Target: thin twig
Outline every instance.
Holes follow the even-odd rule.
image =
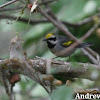
[[[80,40],[81,41],[83,41],[89,37],[93,32],[97,27],[98,29],[99,24],[100,23],[96,24],[83,36]],[[97,54],[98,56],[98,54],[89,48],[86,47],[88,52],[90,52],[95,58]]]
[[[98,29],[99,24],[96,24],[90,29],[89,30],[86,34],[81,37],[80,41],[83,41],[89,37],[93,32],[97,27]]]
[[[93,32],[99,25],[100,21],[97,23],[90,29],[89,30],[79,41],[80,41],[80,43],[90,36]],[[98,54],[88,47],[87,47],[83,49],[87,49],[85,50],[81,50],[83,51],[87,51],[87,55],[90,59],[91,57],[89,57],[91,52],[92,56],[97,57]],[[61,26],[65,29],[66,29],[66,26],[65,28],[61,21],[57,19],[57,18],[50,9],[49,11],[49,14],[56,20],[58,21],[58,24],[59,22]],[[99,18],[100,14],[97,14],[93,16],[89,18],[88,18],[81,22],[85,22],[83,23],[90,21],[88,20],[93,20],[94,22],[94,18],[98,16]],[[76,44],[78,45],[79,44],[78,41],[78,39]],[[93,58],[91,59],[94,63],[93,59],[95,58]],[[97,62],[96,60],[98,59],[96,59],[95,62]],[[70,34],[71,34],[71,33],[70,32]],[[73,48],[74,48],[74,47],[73,46]],[[97,64],[98,63],[96,63],[96,64]]]
[[[0,9],[13,3],[18,1],[20,0],[13,0],[11,1],[10,1],[0,6]]]
[[[90,20],[86,22],[84,22],[85,19],[81,21],[81,25],[80,23],[79,25],[80,22],[74,23],[67,22],[65,21],[61,21],[62,23],[68,26],[74,27],[78,27],[82,25],[86,24],[94,20],[92,18],[90,19],[89,17]],[[42,20],[30,20],[30,24],[32,25],[40,23],[47,23],[51,22],[45,19],[40,19]],[[16,20],[17,18],[18,17],[4,14],[0,14],[0,18],[5,19]],[[0,12],[1,13],[4,11],[9,11],[22,9],[24,7],[20,7],[16,8],[10,8],[8,9],[4,8],[6,9],[1,9]],[[29,19],[24,18],[21,18],[17,20],[23,22],[25,23],[28,23]],[[99,14],[98,15],[99,17]],[[86,17],[86,19],[87,19],[87,18]]]
[[[81,43],[81,41],[80,41],[75,37],[71,34],[67,28],[68,27],[66,27],[61,23],[62,22],[57,19],[56,20],[54,19],[50,16],[42,9],[38,6],[39,7],[37,7],[40,13],[50,21],[58,28],[68,36],[74,40],[76,41],[76,42],[66,49],[60,53],[58,54],[61,55],[63,53],[65,53],[71,50],[72,48],[73,50],[73,46],[74,47]],[[66,50],[66,51],[65,52],[65,50]],[[96,55],[96,54],[95,53],[95,55]]]
[[[42,20],[30,20],[30,24],[32,25],[42,23],[49,23],[51,22],[45,19],[40,19]],[[4,14],[0,14],[0,18],[3,19],[5,19],[16,20],[18,17]],[[62,21],[62,23],[67,24],[65,25],[76,27],[78,23],[74,24],[69,22]],[[29,19],[25,18],[20,18],[16,21],[25,22],[23,23],[28,23]],[[4,11],[8,11],[8,9],[4,9],[0,10],[0,12]],[[13,10],[17,10],[23,7],[19,7],[18,9],[16,8],[14,9],[13,7]],[[9,7],[9,11],[12,11],[12,7],[11,10]]]
[[[80,43],[78,42],[77,41],[71,45],[71,46],[64,50],[59,53],[59,55],[69,52],[71,50],[76,47],[77,45],[80,44],[84,39],[88,38],[92,33],[98,27],[99,24],[94,25],[80,40]],[[95,55],[99,55],[95,52],[93,50],[90,52],[88,50],[85,50],[85,48],[87,48],[88,49],[88,47],[82,48],[83,53],[90,59],[93,63],[98,64],[98,62],[97,59],[95,59],[96,56]],[[90,53],[92,53],[90,54]],[[93,54],[91,55],[91,54]],[[90,49],[91,50],[91,49]],[[58,54],[57,54],[58,55]],[[93,55],[93,56],[92,56]]]
[[[0,9],[0,13],[7,11],[12,11],[10,12],[17,10],[19,10],[23,8],[23,6],[19,7],[13,8],[6,8]]]
[[[98,13],[94,15],[84,19],[76,23],[74,23],[64,22],[65,25],[67,25],[67,24],[71,26],[78,27],[86,24],[92,22],[94,22],[94,18],[95,16],[100,17],[100,13]]]
[[[98,62],[91,54],[90,55],[88,51],[83,48],[81,48],[82,51],[84,55],[88,57],[94,64],[98,64]]]
[[[65,29],[61,27],[59,23],[56,22],[58,21],[56,21],[50,16],[42,9],[38,6],[37,8],[41,14],[45,17],[51,22],[58,28],[70,37],[74,40],[78,41],[77,40],[72,34],[71,35],[67,28]]]
[[[58,1],[56,0],[47,0],[45,1],[41,1],[43,2],[38,4],[40,5],[45,5],[51,3],[55,1]]]
[[[16,16],[6,15],[2,14],[4,15],[0,14],[0,19],[5,19],[16,20],[18,18]],[[42,20],[43,19],[39,20],[30,20],[30,24],[32,25],[40,23],[48,23],[48,21],[44,19]],[[28,23],[29,19],[23,18],[20,18],[17,20],[25,23]]]
[[[23,4],[27,3],[26,2],[22,0],[18,0]]]

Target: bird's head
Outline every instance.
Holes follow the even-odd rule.
[[[57,41],[57,36],[53,33],[48,33],[45,38],[45,39],[42,40],[45,41],[46,41],[48,45],[49,48],[52,48],[56,45]]]

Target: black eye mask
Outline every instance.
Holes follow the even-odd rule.
[[[56,37],[51,37],[53,38],[49,38],[48,40],[52,40],[56,41]]]

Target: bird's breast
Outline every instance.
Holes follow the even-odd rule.
[[[55,47],[49,50],[55,55],[59,57],[67,57],[74,53],[75,49],[73,49],[68,52],[67,51],[63,53],[61,52],[67,49],[66,48],[61,46],[56,46],[58,45],[54,46]]]

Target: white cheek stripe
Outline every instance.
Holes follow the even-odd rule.
[[[57,39],[56,41],[50,40],[49,41],[50,43],[55,44],[57,43]]]

